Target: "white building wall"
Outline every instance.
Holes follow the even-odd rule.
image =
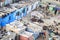
[[[57,0],[43,0],[41,1],[45,3],[47,2],[51,2],[54,3],[52,2],[59,4],[60,4],[60,0],[56,1]]]

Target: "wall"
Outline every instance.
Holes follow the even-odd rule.
[[[52,2],[53,4],[53,2],[57,4],[60,4],[59,0],[58,1],[54,0],[43,0],[41,1],[45,3],[48,2]]]

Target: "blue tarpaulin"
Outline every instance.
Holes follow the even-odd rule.
[[[14,11],[15,12],[11,12],[9,15],[9,23],[14,21],[16,18],[16,12]]]
[[[23,11],[23,16],[26,16],[27,14],[27,7],[24,7],[22,13]]]
[[[22,10],[24,9],[20,9],[16,11],[16,19],[21,19],[23,16]]]
[[[0,16],[0,26],[1,28],[1,23],[2,19]]]
[[[4,17],[3,16],[1,23],[2,28],[3,27],[6,26],[6,25],[9,21],[9,16],[8,15]]]
[[[23,8],[22,8],[19,10],[20,14],[20,18],[24,17],[23,16]]]

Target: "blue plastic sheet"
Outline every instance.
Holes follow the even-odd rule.
[[[16,11],[16,19],[21,19],[23,16],[22,10],[24,9],[20,9]]]
[[[16,18],[16,12],[14,11],[15,12],[11,12],[9,15],[9,23],[14,21]]]
[[[9,21],[9,16],[8,15],[4,17],[3,16],[1,23],[2,28],[3,27],[6,26],[6,25]]]
[[[0,16],[0,26],[1,28],[1,23],[2,19]]]
[[[22,8],[19,10],[20,14],[20,18],[24,17],[23,16],[23,8]]]
[[[23,11],[21,12],[23,12],[23,16],[26,16],[27,14],[27,7],[24,7]]]
[[[15,14],[16,12],[16,19],[19,19],[20,17],[19,12],[20,14],[19,10],[16,10]]]

